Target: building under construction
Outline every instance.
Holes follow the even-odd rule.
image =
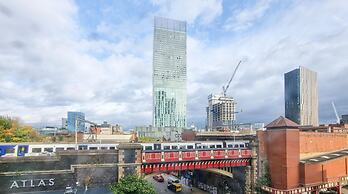
[[[233,128],[234,122],[236,118],[235,106],[236,104],[233,98],[231,97],[226,96],[222,95],[212,95],[212,94],[208,96],[207,118],[207,129],[210,130],[232,130]]]
[[[207,124],[206,126],[207,130],[215,130],[228,131],[233,130],[235,129],[234,124],[234,123],[236,119],[236,115],[234,115],[238,112],[235,112],[236,107],[236,103],[232,97],[227,96],[227,91],[242,61],[239,61],[239,62],[235,69],[230,79],[229,80],[227,85],[222,87],[223,90],[221,95],[214,95],[212,94],[208,96],[208,106],[206,110],[207,112]]]

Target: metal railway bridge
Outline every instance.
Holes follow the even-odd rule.
[[[198,149],[200,150],[180,151],[150,151],[142,150],[142,159],[141,172],[144,173],[160,172],[169,171],[201,169],[230,167],[247,166],[251,166],[252,151],[249,149],[214,149],[204,150]]]

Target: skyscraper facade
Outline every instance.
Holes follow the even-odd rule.
[[[315,72],[300,66],[300,67],[294,70],[289,72],[284,75],[285,93],[285,117],[301,125],[310,125],[317,126],[319,125],[318,114],[318,102],[317,79],[317,73]]]
[[[67,127],[69,132],[74,132],[77,124],[77,131],[79,131],[83,132],[85,129],[85,122],[83,122],[85,119],[85,114],[81,112],[68,112],[67,115]]]
[[[153,127],[186,127],[187,122],[186,117],[186,81],[187,77],[186,62],[186,22],[159,17],[155,17],[154,26],[153,60]]]

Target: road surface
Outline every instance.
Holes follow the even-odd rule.
[[[145,179],[154,185],[155,188],[157,193],[160,194],[172,194],[176,193],[168,189],[167,188],[167,183],[168,177],[172,176],[165,173],[156,173],[162,175],[164,179],[164,182],[158,182],[152,178],[156,174],[151,174],[146,176]],[[192,188],[192,192],[190,187],[186,185],[181,182],[183,186],[183,190],[179,193],[182,194],[209,194],[206,192],[196,188]]]

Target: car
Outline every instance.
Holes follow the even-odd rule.
[[[68,186],[67,186],[65,190],[64,194],[76,194],[77,190],[77,189],[72,188],[74,187]]]
[[[164,182],[164,179],[162,175],[158,174],[159,175],[155,175],[154,174],[153,179],[159,182]]]

